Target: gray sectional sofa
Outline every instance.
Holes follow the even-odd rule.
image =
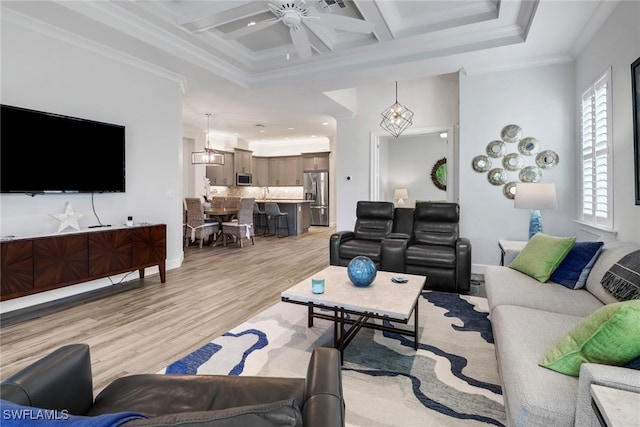
[[[595,427],[600,425],[591,406],[590,384],[598,384],[640,393],[640,370],[595,364],[582,364],[579,378],[562,374],[537,365],[553,346],[582,320],[602,306],[618,301],[599,284],[605,272],[625,255],[640,248],[636,243],[612,242],[605,244],[587,279],[585,289],[572,290],[552,282],[543,283],[511,268],[499,266],[489,266],[485,274],[485,280],[499,369],[501,376],[508,426],[555,426]]]

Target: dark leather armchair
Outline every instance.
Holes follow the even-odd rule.
[[[72,344],[60,348],[3,381],[0,385],[1,399],[19,405],[59,411],[64,417],[78,415],[94,417],[96,423],[105,423],[104,417],[113,417],[124,412],[133,412],[135,416],[143,415],[149,418],[129,420],[123,426],[198,425],[235,427],[248,425],[271,426],[292,425],[337,427],[345,425],[345,409],[342,391],[340,354],[336,349],[319,347],[314,349],[309,362],[306,378],[288,378],[206,375],[166,375],[146,374],[121,377],[110,384],[94,400],[89,347],[85,344]]]
[[[370,201],[358,201],[356,212],[357,218],[354,231],[341,231],[333,234],[330,239],[330,265],[347,266],[350,260],[357,256],[366,256],[373,260],[378,268],[381,268],[382,254],[382,240],[392,232],[394,215],[394,206],[392,202]]]
[[[468,292],[470,288],[471,262],[471,245],[469,240],[459,236],[459,205],[455,203],[429,202],[417,202],[414,213],[413,233],[405,254],[405,273],[423,275],[427,277],[427,287],[449,291],[462,292]]]

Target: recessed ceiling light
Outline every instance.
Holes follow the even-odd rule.
[[[256,25],[256,22],[254,21],[252,21],[247,24],[248,27]]]
[[[446,138],[448,137],[448,133],[446,132],[441,132],[440,135],[441,138]]]
[[[323,122],[322,125],[324,126],[328,126],[328,122]]]
[[[261,133],[264,133],[266,131],[262,129],[258,131]]]
[[[290,127],[289,126],[288,130],[293,130],[296,128]]]

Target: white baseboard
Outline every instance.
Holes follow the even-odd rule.
[[[81,283],[32,295],[7,300],[0,302],[0,313],[8,313],[17,310],[27,308],[61,299],[96,290],[138,279],[138,270],[132,272],[115,275],[109,277]],[[181,257],[176,259],[166,260],[166,269],[169,270],[180,267],[184,259],[184,252]],[[157,266],[145,268],[145,277],[151,276],[160,274]]]

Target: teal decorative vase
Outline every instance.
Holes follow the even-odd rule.
[[[363,256],[357,256],[350,261],[347,268],[348,277],[355,286],[362,287],[369,286],[374,281],[377,274],[377,270],[374,262],[370,258]]]

